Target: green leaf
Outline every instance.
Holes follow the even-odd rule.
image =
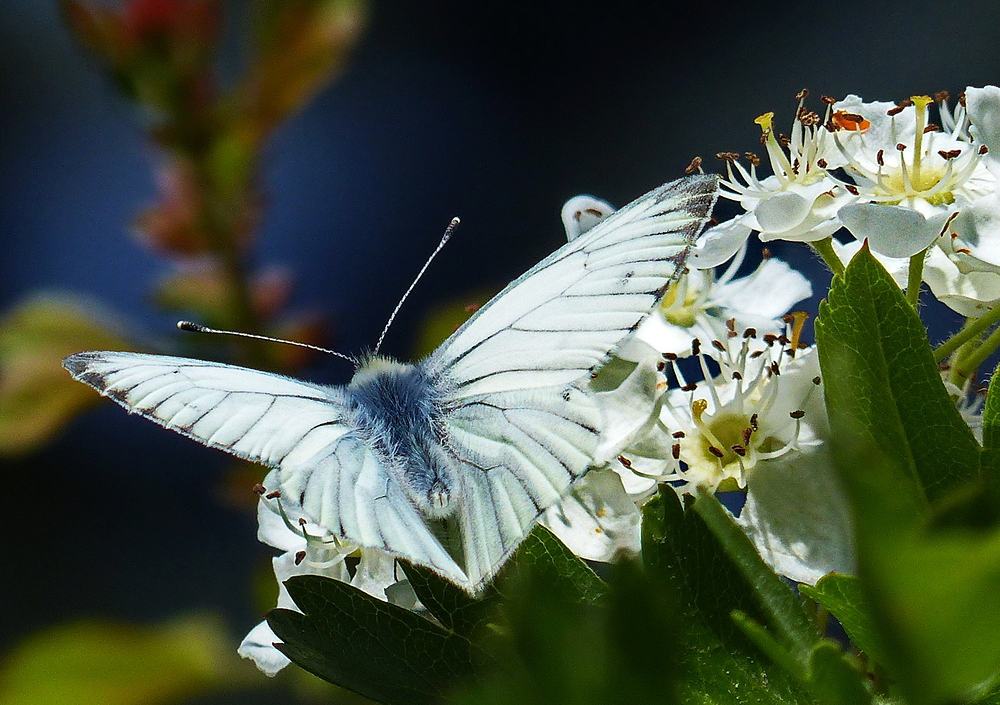
[[[1000,680],[989,684],[984,688],[982,692],[974,695],[970,701],[976,705],[1000,705]]]
[[[522,563],[516,572],[503,578],[504,599],[498,612],[498,619],[486,642],[500,667],[486,680],[458,691],[449,702],[476,705],[512,703],[567,703],[611,702],[632,705],[674,702],[677,650],[673,648],[678,625],[677,605],[673,594],[642,571],[640,566],[628,560],[612,566],[604,596],[591,602],[553,583],[539,564]]]
[[[303,613],[278,608],[268,613],[268,623],[283,642],[278,648],[295,663],[323,679],[378,701],[388,703],[432,703],[457,680],[469,676],[484,665],[485,655],[465,637],[449,631],[410,611],[377,599],[346,583],[318,576],[304,575],[290,578],[285,584],[292,598]]]
[[[851,663],[838,645],[830,641],[823,641],[814,647],[809,664],[809,684],[812,691],[824,705],[871,705],[872,697],[864,685],[864,676],[855,664]]]
[[[152,627],[140,627],[94,622],[80,622],[63,625],[35,635],[14,647],[0,668],[0,705],[51,705],[55,703],[72,703],[76,705],[156,705],[176,702],[202,693],[266,685],[254,667],[236,656],[236,645],[230,641],[224,624],[214,616],[201,615],[188,617]]]
[[[828,640],[819,640],[808,653],[804,663],[800,661],[772,636],[770,632],[739,610],[733,612],[733,618],[744,634],[774,661],[792,674],[823,703],[829,705],[869,705],[873,699],[866,686],[867,675],[862,672],[853,658],[844,653],[840,645]]]
[[[799,655],[803,664],[821,638],[807,616],[799,600],[788,586],[763,561],[749,538],[736,524],[715,496],[702,490],[693,508],[706,523],[730,559],[748,583],[754,586],[753,595],[761,611],[768,619],[792,653]]]
[[[883,470],[892,473],[895,488],[892,512],[908,513],[947,492],[957,483],[969,480],[978,474],[978,444],[946,391],[920,319],[887,272],[863,247],[841,276],[835,277],[827,300],[821,303],[816,329],[826,400],[835,437],[856,451],[842,466],[846,471],[856,470],[853,486],[863,500],[866,462],[863,453],[886,453],[895,461],[879,463]]]
[[[1000,675],[1000,603],[996,595],[1000,579],[1000,531],[983,536],[963,531],[947,530],[924,536],[918,534],[902,538],[873,560],[870,574],[880,624],[895,646],[892,672],[914,703],[942,703],[951,702],[979,684]]]
[[[683,510],[675,492],[667,486],[643,507],[643,560],[649,573],[677,597],[679,628],[675,636],[678,644],[678,690],[681,702],[736,703],[807,703],[812,701],[786,670],[768,660],[734,623],[731,614],[737,609],[759,623],[768,623],[752,587],[716,540],[697,513]]]
[[[799,588],[800,592],[828,610],[841,624],[854,646],[878,663],[885,663],[887,654],[882,651],[883,643],[880,639],[877,626],[871,613],[863,587],[858,577],[836,574],[829,574],[821,579],[814,587],[802,584]]]
[[[1000,450],[1000,384],[993,384],[992,380],[997,378],[997,372],[1000,371],[1000,366],[992,375],[983,409],[983,449]]]
[[[964,699],[974,688],[1000,674],[1000,603],[994,594],[1000,581],[1000,532],[990,520],[979,526],[970,524],[971,508],[989,491],[994,457],[980,450],[943,386],[917,315],[881,266],[863,249],[831,289],[829,301],[822,304],[816,330],[837,467],[855,516],[860,583],[864,597],[850,596],[853,603],[867,603],[871,621],[858,617],[854,628],[864,635],[865,648],[878,657],[908,700],[916,705],[946,703]]]
[[[403,562],[404,571],[421,604],[447,629],[470,638],[488,620],[496,609],[497,596],[495,590],[488,588],[482,599],[473,598],[466,592],[429,569]]]
[[[565,546],[547,527],[537,524],[518,548],[516,554],[502,569],[494,583],[502,596],[504,583],[522,572],[530,570],[536,579],[545,581],[549,590],[558,591],[566,598],[586,602],[596,602],[607,592],[607,586],[586,563]]]
[[[845,656],[839,646],[823,639],[808,617],[798,597],[763,561],[752,543],[714,496],[702,491],[693,507],[712,532],[734,565],[753,588],[753,595],[761,613],[767,616],[773,634],[739,610],[734,611],[733,618],[746,636],[774,661],[795,677],[825,703],[842,705],[870,703],[871,699],[864,686],[864,676]]]

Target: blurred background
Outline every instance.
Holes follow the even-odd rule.
[[[261,278],[260,295],[282,310],[267,330],[289,332],[353,355],[373,346],[390,312],[454,215],[463,225],[415,291],[388,335],[383,352],[412,358],[429,316],[441,306],[479,302],[564,242],[558,211],[567,197],[588,192],[620,206],[665,181],[680,177],[693,156],[704,157],[706,171],[721,171],[716,152],[760,149],[754,117],[773,109],[780,131],[790,130],[799,89],[811,88],[810,108],[821,110],[820,95],[886,100],[1000,82],[1000,10],[988,1],[843,4],[512,2],[500,4],[427,0],[421,3],[342,3],[336,65],[266,134],[253,173],[255,219],[242,252]],[[9,685],[27,677],[60,679],[44,659],[68,651],[84,678],[119,671],[142,685],[121,691],[108,684],[102,702],[294,703],[335,696],[297,675],[268,681],[227,662],[223,681],[191,671],[168,635],[196,633],[219,646],[210,658],[233,659],[236,644],[273,604],[268,548],[256,542],[251,473],[226,458],[90,398],[61,404],[64,372],[46,361],[48,373],[9,365],[0,374],[0,396],[20,384],[19,405],[0,399],[5,497],[0,524],[5,557],[0,580],[0,705],[14,701]],[[8,333],[61,310],[62,326],[91,319],[104,325],[93,346],[110,336],[125,348],[195,353],[211,344],[186,340],[172,326],[181,313],[194,317],[183,287],[201,287],[190,253],[136,230],[136,214],[158,202],[164,187],[162,116],[138,109],[94,55],[74,41],[56,0],[6,0],[0,18],[0,305]],[[218,23],[217,82],[221,87],[239,81],[248,59],[248,35],[257,3],[227,2]],[[185,689],[164,685],[114,650],[170,655],[191,683]],[[298,372],[321,382],[346,382],[351,366],[335,359],[312,359]],[[823,284],[826,276],[804,247],[777,242],[770,249]],[[29,429],[19,425],[42,403],[56,410]],[[50,702],[92,702],[79,689]],[[118,13],[126,3],[104,1],[90,5]],[[145,2],[146,9],[185,6],[180,2]],[[73,302],[79,317],[50,302]],[[7,337],[5,358],[21,339]]]

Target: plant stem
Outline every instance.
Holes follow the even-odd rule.
[[[1000,306],[992,309],[979,318],[967,323],[964,329],[935,349],[933,354],[936,362],[940,363],[967,342],[980,338],[981,334],[1000,320]]]
[[[959,388],[975,371],[1000,345],[1000,328],[998,328],[981,344],[977,347],[970,343],[968,347],[963,346],[955,356],[955,361],[949,374],[949,380],[954,382]]]
[[[836,254],[832,245],[832,236],[817,241],[809,243],[814,250],[822,259],[827,266],[835,275],[843,273],[846,267]]]

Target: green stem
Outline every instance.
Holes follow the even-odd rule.
[[[844,272],[845,266],[836,253],[832,245],[832,237],[828,237],[821,240],[809,243],[816,253],[820,255],[827,267],[836,275]]]
[[[970,344],[968,350],[960,350],[949,374],[949,379],[960,387],[970,376],[1000,345],[1000,328],[997,328],[978,348]]]
[[[926,249],[910,257],[909,263],[907,287],[906,292],[907,299],[914,308],[918,307],[922,280],[922,275],[927,249]]]
[[[992,309],[979,318],[967,323],[965,328],[934,350],[934,361],[940,363],[966,343],[980,338],[982,333],[1000,321],[1000,306]]]

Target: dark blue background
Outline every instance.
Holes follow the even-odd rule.
[[[587,191],[620,205],[680,173],[696,154],[714,171],[714,153],[758,149],[755,116],[775,109],[780,130],[788,131],[798,89],[810,87],[818,110],[820,94],[886,100],[1000,81],[1000,14],[988,0],[953,3],[571,3],[537,2],[474,3],[429,1],[372,5],[369,27],[343,77],[281,131],[270,149],[265,172],[269,209],[260,235],[259,262],[289,264],[298,274],[296,306],[323,308],[336,323],[335,347],[352,353],[373,345],[391,309],[453,214],[464,224],[414,294],[386,342],[385,351],[405,358],[423,311],[434,303],[483,285],[502,285],[564,241],[557,215],[565,198]],[[82,616],[150,622],[201,607],[224,612],[236,638],[260,619],[250,591],[251,576],[269,553],[254,540],[255,520],[217,500],[223,458],[108,406],[76,422],[49,450],[4,465],[0,535],[6,548],[0,590],[0,649],[39,627]],[[125,223],[154,196],[151,153],[131,110],[92,63],[73,47],[50,1],[6,0],[0,26],[0,293],[3,308],[41,287],[87,292],[155,335],[169,336],[172,319],[148,307],[147,291],[169,268],[128,236]],[[812,272],[819,271],[804,247],[775,243],[775,253]],[[335,362],[316,371],[318,378],[340,382],[350,370]]]

